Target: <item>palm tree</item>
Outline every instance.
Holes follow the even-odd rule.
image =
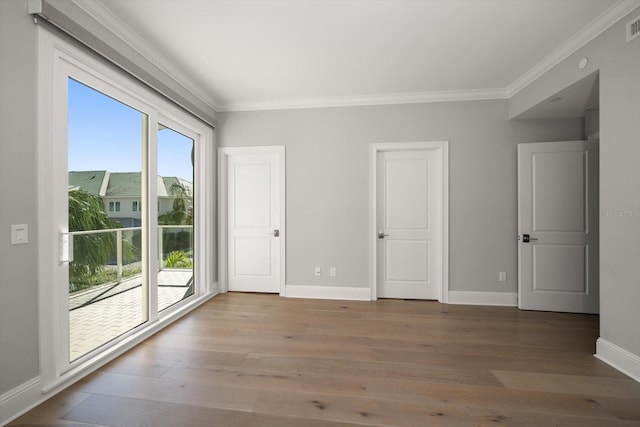
[[[173,183],[169,189],[169,194],[174,197],[173,201],[172,210],[163,214],[158,217],[158,222],[163,225],[193,225],[193,197],[190,190],[186,185],[179,181]],[[189,208],[187,208],[187,201],[191,201]]]
[[[182,181],[178,180],[169,187],[169,193],[173,198],[172,210],[163,214],[158,217],[158,223],[161,225],[182,225],[189,226],[193,225],[193,195],[190,187],[185,185]],[[191,251],[193,246],[193,235],[190,230],[180,229],[175,229],[162,234],[163,244],[164,251]]]
[[[78,234],[74,238],[74,261],[69,265],[70,285],[75,290],[79,284],[88,282],[88,278],[100,272],[116,252],[116,233]],[[104,204],[100,197],[80,189],[75,189],[68,192],[69,226],[69,232],[80,231],[111,229],[123,227],[118,223],[109,218],[104,208]]]

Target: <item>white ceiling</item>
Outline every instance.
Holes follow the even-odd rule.
[[[463,97],[471,98],[505,98],[536,69],[559,52],[614,9],[628,0],[364,0],[110,0],[102,3],[103,16],[140,36],[142,42],[156,57],[176,66],[182,78],[202,90],[205,98],[214,99],[214,108],[222,110],[372,103]]]

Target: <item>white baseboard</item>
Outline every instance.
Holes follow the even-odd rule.
[[[367,301],[371,300],[371,290],[367,287],[350,287],[328,286],[315,286],[293,285],[287,284],[285,287],[285,292],[284,296],[292,298],[328,299],[347,300],[360,300]],[[483,305],[494,306],[517,306],[517,293],[503,292],[479,292],[457,291],[450,291],[448,294],[448,303],[453,304]]]
[[[517,293],[507,292],[481,292],[459,291],[449,291],[448,296],[448,304],[476,305],[499,306],[518,306],[517,297]]]
[[[285,297],[294,298],[328,299],[345,300],[354,300],[371,301],[371,291],[369,287],[350,287],[328,286],[311,286],[291,285],[287,284],[285,287]]]
[[[594,356],[606,363],[637,381],[640,382],[640,356],[634,354],[602,338],[598,338],[596,345],[596,353]]]
[[[38,376],[0,395],[0,426],[4,426],[13,420],[31,409],[44,400],[41,390],[42,388],[41,378]]]

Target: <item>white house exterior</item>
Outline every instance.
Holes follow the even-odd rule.
[[[141,225],[142,197],[142,184],[140,172],[79,171],[70,171],[68,175],[69,183],[69,190],[81,189],[102,198],[105,210],[109,217],[119,222],[125,227],[136,227]],[[178,177],[165,177],[157,176],[158,216],[170,212],[173,208],[173,203],[177,195],[172,194],[172,188],[177,185],[181,186],[187,190],[189,194],[193,194],[193,187],[192,183]],[[186,200],[186,209],[190,208],[191,200]]]

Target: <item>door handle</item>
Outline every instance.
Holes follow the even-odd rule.
[[[522,242],[524,243],[528,243],[532,241],[536,241],[540,239],[532,237],[531,238],[529,234],[523,234]]]
[[[279,229],[275,229],[272,234],[275,237],[279,237],[280,235],[280,231]]]
[[[64,264],[68,264],[74,261],[73,235],[67,232],[59,232],[59,237],[58,241],[59,245],[59,261],[60,265]]]
[[[379,231],[377,235],[378,239],[385,239],[383,238],[388,237],[388,234],[384,234],[384,232],[383,231]]]

